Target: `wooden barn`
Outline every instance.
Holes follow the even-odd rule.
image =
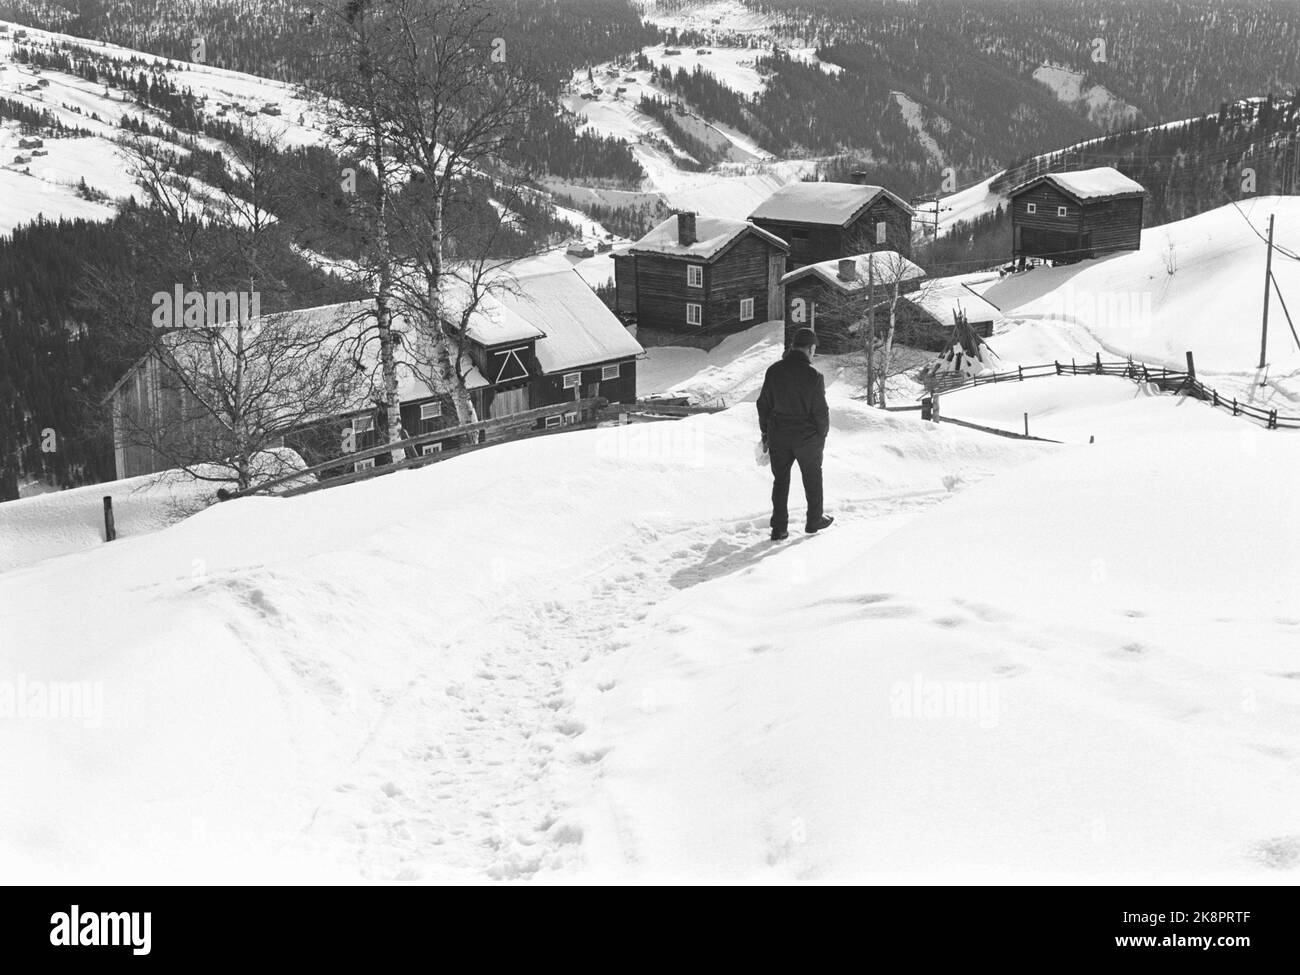
[[[618,403],[636,401],[636,360],[644,353],[639,343],[575,271],[566,268],[515,275],[504,269],[500,288],[484,294],[461,335],[458,323],[448,326],[461,345],[461,369],[477,416],[483,420],[597,395]],[[145,445],[163,436],[183,443],[201,415],[176,381],[165,335],[157,348],[135,363],[106,396],[113,423],[118,478],[154,473],[172,466],[161,454]],[[298,451],[310,465],[378,445],[381,430],[387,425],[371,391],[358,393],[334,414],[284,429],[279,442]],[[347,358],[354,358],[372,384],[379,373],[376,344],[356,341],[374,317],[371,303],[351,302],[292,312],[303,324],[335,337]],[[458,422],[451,395],[437,392],[407,364],[399,362],[398,375],[403,430],[409,437],[455,426]],[[394,330],[410,335],[410,325],[395,316]],[[449,308],[466,297],[448,288]],[[566,418],[555,416],[545,423],[562,424]],[[429,444],[426,453],[440,448]]]
[[[467,382],[478,413],[484,419],[598,395],[614,402],[636,402],[636,361],[645,350],[574,269],[566,268],[510,277],[510,285],[497,293],[487,295],[465,328],[465,350],[474,367]]]
[[[957,313],[962,313],[972,333],[981,338],[988,338],[1002,321],[1002,315],[998,308],[964,285],[958,282],[947,281],[939,284],[928,284],[902,297],[896,310],[896,342],[915,348],[933,351],[945,350],[950,346]]]
[[[790,184],[776,191],[749,216],[750,222],[790,244],[787,270],[870,251],[894,251],[910,257],[912,250],[912,209],[904,200],[882,187],[868,184],[862,174],[854,174],[855,182],[800,182]]]
[[[1013,259],[1039,258],[1061,263],[1068,263],[1116,251],[1137,250],[1140,246],[1145,188],[1110,166],[1074,172],[1046,174],[1024,183],[1010,192],[1013,238]]]
[[[818,335],[820,351],[832,354],[847,352],[862,346],[857,327],[870,306],[891,295],[896,281],[901,294],[906,294],[919,288],[924,277],[923,269],[897,252],[877,251],[808,265],[787,274],[782,279],[785,296],[785,343],[788,348],[796,331],[805,327],[812,328]]]
[[[748,222],[682,212],[662,222],[623,253],[614,255],[617,311],[636,320],[638,339],[648,344],[675,339],[685,334],[719,337],[783,315],[780,280],[785,270],[787,247],[782,240]]]

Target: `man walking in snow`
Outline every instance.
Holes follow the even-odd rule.
[[[767,369],[757,404],[761,434],[769,454],[774,480],[772,494],[771,538],[776,541],[788,537],[788,498],[792,466],[798,462],[807,504],[806,532],[814,533],[829,526],[834,519],[823,514],[822,460],[825,441],[829,431],[829,414],[825,393],[825,377],[811,365],[815,352],[816,334],[812,329],[803,328],[796,333],[793,343],[781,360]]]

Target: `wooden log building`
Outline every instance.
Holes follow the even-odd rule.
[[[1108,253],[1140,249],[1145,188],[1110,166],[1074,172],[1046,174],[1025,182],[1010,192],[1014,260],[1038,258],[1060,263],[1070,263]]]
[[[900,293],[906,294],[919,288],[925,275],[923,269],[902,255],[891,251],[877,251],[808,265],[786,274],[782,281],[786,296],[785,344],[788,349],[796,331],[807,326],[817,332],[820,351],[830,354],[844,353],[862,347],[862,338],[858,334],[859,323],[865,317],[870,306],[889,298],[897,281]]]
[[[514,275],[508,267],[501,272],[506,286],[484,294],[460,337],[458,325],[446,325],[460,341],[465,384],[479,419],[490,419],[593,396],[627,404],[636,401],[636,360],[644,353],[641,345],[572,268]],[[177,367],[164,338],[156,348],[134,364],[104,399],[112,415],[118,479],[152,473],[172,466],[147,444],[161,439],[183,441],[198,423],[210,423],[187,398],[171,371]],[[310,465],[376,446],[386,423],[372,390],[340,405],[338,412],[281,430],[278,444],[295,449]],[[339,354],[355,359],[372,386],[379,382],[377,343],[357,341],[373,321],[373,303],[351,302],[291,312],[305,325],[335,337]],[[398,381],[403,433],[411,437],[459,425],[451,395],[435,391],[408,364],[399,362]],[[448,307],[466,307],[465,297],[449,287]],[[400,334],[411,335],[410,325],[396,315],[392,326]],[[538,422],[554,425],[577,421],[561,414]],[[426,445],[425,452],[441,449],[441,445]],[[373,466],[372,457],[357,466]]]
[[[622,253],[614,255],[617,311],[635,320],[638,340],[647,345],[675,341],[685,334],[719,337],[783,316],[780,280],[784,273],[788,248],[784,241],[746,221],[713,217],[683,211],[665,220]]]
[[[789,244],[787,270],[870,251],[893,251],[910,258],[912,251],[912,219],[915,212],[904,200],[882,187],[865,183],[865,174],[854,173],[854,182],[802,182],[792,183],[776,191],[748,217],[751,222]]]

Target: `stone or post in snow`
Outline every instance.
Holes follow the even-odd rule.
[[[105,530],[105,541],[109,542],[116,539],[116,534],[112,502],[112,496],[103,496],[103,503]]]

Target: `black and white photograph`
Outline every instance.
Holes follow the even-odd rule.
[[[1300,877],[1300,3],[1230,0],[0,0],[0,876],[7,885],[68,887],[785,886],[1278,888]],[[1109,945],[1178,923],[1172,947],[1249,955],[1251,896],[1120,898],[1088,930]],[[112,902],[69,899],[35,936],[53,946],[143,946],[143,927],[109,922]]]

